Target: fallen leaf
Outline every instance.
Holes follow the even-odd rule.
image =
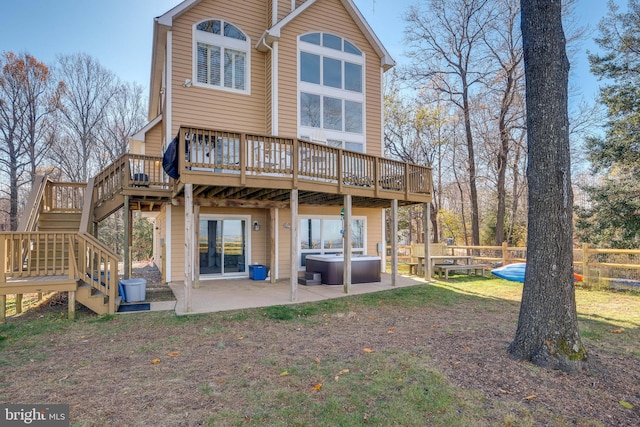
[[[156,358],[152,360],[151,363],[152,364],[156,364],[160,363],[160,359],[158,358]]]
[[[217,379],[217,382],[221,384],[226,383],[227,380],[224,378],[219,378],[221,379]]]
[[[388,329],[387,333],[389,333],[390,334],[395,332],[396,330],[396,328],[394,327],[392,327]]]
[[[313,391],[317,391],[321,389],[323,385],[322,383],[320,383],[316,384],[313,388]]]
[[[470,351],[471,350],[470,347],[465,345],[463,348],[465,349],[463,350]]]
[[[167,353],[167,356],[171,357],[175,357],[179,355],[181,353],[178,351],[172,351]]]
[[[620,399],[619,404],[622,406],[628,409],[633,409],[634,406],[630,403]]]
[[[498,391],[503,394],[508,394],[509,392],[501,388],[499,388]]]
[[[434,324],[433,323],[432,328],[438,328],[439,326],[439,324]]]
[[[334,378],[334,379],[336,382],[339,381],[339,377],[340,379],[339,375],[336,375]]]
[[[319,364],[320,362],[320,360],[317,356],[314,360],[314,362]]]
[[[238,336],[237,339],[239,340],[243,340],[244,338],[244,336]]]
[[[374,350],[369,348],[365,348],[362,350],[366,353],[370,353],[374,352]]]
[[[621,334],[623,332],[623,328],[621,328],[617,329],[611,330],[612,333],[617,334]]]
[[[530,395],[524,398],[524,400],[531,400],[537,398],[537,395],[533,394],[531,395]]]
[[[288,371],[284,371],[279,374],[281,377],[288,376],[289,374],[289,372]]]
[[[348,369],[342,369],[339,373],[338,375],[342,375],[343,374],[348,373],[351,371]]]

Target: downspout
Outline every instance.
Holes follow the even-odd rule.
[[[278,111],[278,81],[278,42],[273,40],[273,47],[269,46],[266,42],[265,38],[261,38],[262,45],[270,51],[272,56],[271,85],[272,94],[271,101],[271,134],[278,136],[278,130],[279,114]]]

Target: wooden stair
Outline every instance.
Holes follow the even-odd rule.
[[[80,212],[73,212],[55,211],[53,212],[44,212],[40,213],[38,221],[38,231],[45,232],[78,232],[80,225],[82,213]]]
[[[76,300],[93,311],[98,314],[109,314],[109,297],[103,292],[97,290],[84,281],[80,281],[76,291]],[[121,298],[119,295],[116,300],[116,312],[121,302]]]

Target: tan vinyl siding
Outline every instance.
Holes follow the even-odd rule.
[[[267,245],[269,233],[268,224],[268,210],[260,209],[226,208],[219,208],[201,207],[200,212],[201,215],[250,215],[249,223],[250,243],[250,257],[246,260],[251,264],[267,264],[269,249]],[[171,260],[172,274],[171,281],[184,281],[184,267],[185,263],[184,254],[184,206],[173,206],[171,211],[172,223],[172,237]],[[259,221],[260,227],[260,231],[254,231],[252,225],[255,220]]]
[[[170,249],[171,257],[171,276],[170,281],[184,281],[185,251],[184,231],[185,219],[185,211],[183,206],[172,206],[171,211],[171,248],[166,248],[168,253]]]
[[[286,16],[291,13],[291,0],[278,0],[278,21],[282,20]]]
[[[269,54],[265,56],[265,74],[266,96],[265,108],[266,112],[266,132],[269,134],[274,134],[272,127],[272,116],[273,114],[272,105],[272,56],[269,52]]]
[[[163,122],[161,121],[146,133],[145,138],[145,155],[152,156],[162,156],[162,147],[163,141],[162,136],[163,130]]]
[[[380,155],[382,151],[381,114],[381,70],[380,59],[358,27],[344,8],[340,0],[324,0],[315,3],[289,24],[282,29],[279,47],[280,58],[279,67],[279,78],[280,82],[279,103],[280,118],[279,123],[280,135],[297,135],[297,37],[302,34],[315,31],[328,32],[343,37],[361,49],[365,56],[365,93],[366,111],[365,120],[366,142],[366,154]]]
[[[166,228],[166,212],[164,208],[158,215],[155,219],[154,223],[155,225],[155,237],[153,253],[155,263],[160,271],[163,272],[165,271],[163,250],[165,249],[164,244],[166,241],[165,232]]]
[[[366,254],[371,255],[377,255],[377,243],[383,242],[382,229],[382,209],[353,208],[352,216],[366,216],[366,242],[367,240]],[[291,211],[288,209],[280,209],[279,214],[278,228],[279,236],[278,242],[279,262],[278,266],[280,278],[288,278],[290,269],[290,248],[291,230],[283,226],[287,223],[291,223]],[[339,219],[341,206],[299,206],[299,216],[334,216]]]
[[[244,0],[240,2],[233,0],[201,1],[176,19],[173,26],[172,75],[172,133],[176,133],[180,125],[191,125],[212,128],[219,128],[260,133],[266,133],[265,94],[265,54],[257,51],[254,47],[267,26],[267,6],[263,0]],[[195,86],[186,88],[182,85],[186,79],[193,80],[192,60],[193,52],[193,40],[192,33],[194,24],[206,18],[215,18],[224,19],[236,26],[250,38],[250,94],[242,94]]]

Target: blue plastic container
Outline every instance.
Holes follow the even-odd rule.
[[[253,280],[265,280],[266,278],[266,266],[264,265],[255,264],[253,265],[249,265],[249,278]]]

